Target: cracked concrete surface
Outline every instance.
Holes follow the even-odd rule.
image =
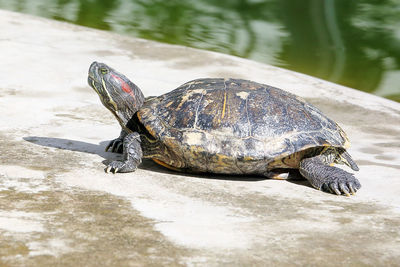
[[[400,104],[300,74],[231,56],[145,41],[0,10],[0,56],[0,266],[139,266],[182,265],[197,266],[234,265],[238,266],[293,265],[338,266],[345,265],[400,266]],[[301,96],[322,110],[344,128],[352,142],[350,152],[361,169],[356,174],[363,186],[356,196],[349,198],[318,192],[303,181],[283,181],[259,179],[255,177],[205,176],[188,175],[172,172],[147,161],[133,174],[104,174],[104,162],[118,156],[103,151],[107,141],[119,135],[118,124],[86,82],[89,64],[95,60],[104,62],[130,77],[148,96],[162,94],[190,80],[202,77],[232,77],[249,79],[279,87]]]

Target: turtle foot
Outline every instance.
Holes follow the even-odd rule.
[[[319,157],[319,156],[311,158],[303,159],[300,164],[300,173],[310,182],[312,186],[319,190],[339,195],[345,194],[347,196],[354,195],[361,187],[361,185],[357,178],[352,174],[339,168],[331,166],[325,165]]]
[[[137,168],[137,166],[127,161],[112,161],[112,162],[108,164],[107,168],[105,170],[106,173],[112,172],[113,173],[121,173],[132,172],[136,170]]]
[[[123,156],[124,160],[120,161],[119,160],[113,161],[109,164],[105,170],[108,174],[110,172],[115,173],[119,172],[120,173],[132,172],[136,170],[139,164],[141,163],[143,154],[140,144],[140,138],[139,133],[135,132],[125,135],[123,140],[121,139],[122,133],[119,138],[115,139],[107,146],[106,151],[110,146],[113,152],[123,150]]]
[[[334,174],[328,177],[323,179],[322,184],[319,189],[323,191],[339,195],[345,194],[346,196],[350,196],[350,194],[354,195],[361,187],[361,185],[357,178],[354,177],[354,175],[343,170],[335,167],[330,167],[337,169]]]

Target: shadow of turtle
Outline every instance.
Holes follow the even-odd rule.
[[[50,137],[28,136],[22,138],[26,141],[41,146],[55,148],[59,149],[79,152],[99,155],[104,159],[102,162],[106,167],[112,160],[122,160],[122,155],[117,153],[107,152],[105,150],[106,145],[107,147],[109,141],[104,141],[97,144],[74,140]],[[226,180],[237,181],[259,181],[269,179],[263,176],[249,175],[244,176],[242,175],[232,175],[208,173],[202,173],[180,172],[168,169],[157,164],[152,159],[143,159],[142,164],[140,164],[139,169],[162,173],[167,174],[185,176],[195,178]]]
[[[105,147],[108,145],[108,141],[103,141],[98,144],[94,144],[86,142],[74,140],[59,138],[49,137],[27,136],[29,137],[23,137],[24,140],[37,145],[65,150],[80,152],[98,155],[105,159],[101,162],[107,166],[107,164],[114,160],[121,160],[123,156],[119,153],[109,152],[105,151]],[[169,170],[162,167],[152,162],[152,160],[144,159],[142,164],[138,167],[147,170],[153,170],[166,173],[170,172]]]
[[[27,137],[23,137],[24,140],[34,144],[46,147],[56,148],[64,150],[74,151],[81,152],[98,155],[106,159],[113,154],[105,151],[103,147],[106,142],[102,142],[98,145],[85,142],[67,139],[59,138],[47,137],[29,136]]]

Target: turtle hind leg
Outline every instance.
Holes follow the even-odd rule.
[[[340,195],[343,193],[349,196],[351,192],[353,195],[357,190],[361,188],[361,185],[357,178],[355,178],[353,174],[347,172],[339,168],[331,166],[324,164],[321,154],[317,156],[308,158],[301,160],[299,170],[302,175],[310,182],[312,186],[319,190],[334,193]]]
[[[143,154],[140,143],[140,135],[136,132],[125,135],[123,142],[123,161],[112,161],[106,169],[106,172],[110,172],[110,171],[114,173],[119,172],[132,172],[136,170],[138,166],[142,161]]]

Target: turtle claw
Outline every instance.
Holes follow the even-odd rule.
[[[349,197],[351,196],[347,189],[344,189],[343,191],[346,196]]]
[[[331,183],[329,186],[329,187],[332,191],[338,195],[341,195],[341,193],[338,187],[337,183]]]
[[[119,172],[123,172],[123,171],[125,168],[125,162],[119,161],[111,161],[113,162],[109,163],[107,168],[105,169],[106,173],[110,173],[110,172],[115,174],[115,173]]]
[[[119,142],[115,151],[119,153],[122,153],[123,149],[123,142]],[[114,153],[114,150],[113,151]]]
[[[322,191],[329,192],[337,195],[341,195],[343,194],[347,196],[355,195],[357,190],[361,187],[357,179],[352,176],[351,176],[354,181],[350,181],[342,180],[330,182],[329,184],[324,184],[321,188]]]
[[[109,173],[112,167],[110,166],[109,166],[105,169],[106,173]]]
[[[350,191],[352,195],[355,195],[356,192],[353,187],[351,183],[350,182],[349,187]]]
[[[339,187],[342,193],[343,192],[346,196],[350,196],[349,190],[345,184],[344,183],[340,183],[339,186]]]
[[[115,153],[122,153],[123,149],[123,139],[119,138],[117,138],[109,142],[105,149],[106,153],[108,151]]]
[[[137,169],[137,164],[134,163],[136,162],[126,161],[121,161],[115,160],[117,161],[113,161],[110,163],[108,165],[105,169],[106,174],[107,173],[111,173],[110,172],[114,174],[119,173],[133,172],[134,171]]]
[[[113,141],[110,141],[108,145],[106,146],[105,150],[107,153],[109,149],[111,149],[109,148],[113,146],[115,140],[111,140]]]
[[[110,143],[106,146],[105,151],[106,152],[108,152],[108,148],[109,149],[111,145],[110,144],[112,143]]]

